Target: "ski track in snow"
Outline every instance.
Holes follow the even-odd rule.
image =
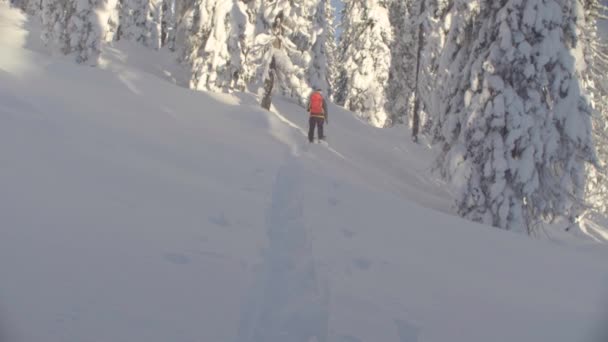
[[[264,253],[264,263],[255,271],[258,275],[248,301],[241,312],[241,324],[239,328],[239,342],[326,342],[328,338],[329,306],[328,286],[326,281],[319,275],[312,252],[311,232],[304,222],[304,203],[301,189],[303,182],[302,169],[296,155],[290,155],[283,166],[279,169],[273,189],[272,202],[267,214],[267,232],[269,244]]]
[[[274,108],[271,111],[281,122],[286,124],[290,127],[296,130],[301,133],[302,137],[306,139],[308,138],[308,132],[303,128],[299,126],[284,116],[280,113]],[[295,155],[299,155],[301,151],[309,151],[308,143],[304,142],[304,143],[295,143],[290,144]],[[348,161],[352,163],[352,161],[339,152],[334,149],[330,146],[326,144],[320,144],[323,146],[329,150],[329,151],[343,160]]]

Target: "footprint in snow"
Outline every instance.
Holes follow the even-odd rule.
[[[164,256],[165,260],[169,262],[174,264],[181,265],[189,264],[191,260],[189,257],[183,254],[179,253],[166,253]]]
[[[342,231],[343,235],[347,238],[353,238],[356,234],[354,232],[347,229],[343,229]]]
[[[212,216],[208,218],[208,221],[211,223],[224,228],[231,227],[231,223],[229,221],[226,217],[224,213],[222,213],[218,216]]]
[[[59,323],[65,323],[69,321],[76,321],[77,319],[77,318],[76,314],[72,313],[66,313],[68,314],[62,313],[58,314],[57,313],[55,321]]]
[[[198,251],[198,254],[204,257],[218,259],[226,259],[226,257],[225,256],[221,254],[216,252],[202,251]]]
[[[395,322],[400,340],[400,342],[417,342],[420,332],[420,328],[417,326],[409,322],[397,319],[396,318]]]
[[[370,260],[362,258],[358,258],[352,261],[355,265],[355,266],[361,270],[367,270],[371,268],[372,263]]]
[[[258,192],[258,189],[255,188],[251,186],[246,186],[241,188],[242,191],[250,193],[254,193]]]

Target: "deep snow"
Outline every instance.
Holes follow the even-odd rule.
[[[101,68],[77,66],[66,59],[48,56],[38,42],[36,28],[17,12],[0,3],[0,317],[2,342],[162,341],[367,342],[605,341],[608,312],[608,251],[596,243],[564,243],[536,240],[464,221],[449,214],[450,196],[444,185],[429,175],[430,156],[423,147],[409,144],[401,129],[381,130],[369,127],[338,107],[330,107],[329,147],[305,142],[306,114],[297,106],[277,98],[272,114],[261,110],[249,94],[220,95],[196,92],[179,87],[180,72],[162,54],[122,45],[106,49]]]

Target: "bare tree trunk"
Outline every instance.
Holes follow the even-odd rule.
[[[420,122],[420,107],[419,84],[419,80],[421,60],[422,51],[424,44],[424,21],[421,21],[419,25],[418,32],[418,39],[417,54],[416,65],[415,88],[415,101],[412,116],[412,138],[414,142],[418,142],[418,137]],[[419,19],[422,19],[424,11],[426,10],[426,0],[421,0],[419,16]]]
[[[270,110],[272,98],[272,91],[274,86],[275,72],[276,65],[274,56],[270,64],[268,75],[264,83],[264,96],[261,102],[261,107],[267,110]]]
[[[169,12],[169,4],[165,1],[163,1],[161,5],[162,10],[161,25],[161,34],[160,39],[161,43],[161,47],[165,46],[167,42],[169,26],[170,24],[167,19],[168,19],[167,16]]]

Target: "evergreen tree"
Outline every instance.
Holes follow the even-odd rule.
[[[311,51],[312,60],[308,68],[308,82],[312,87],[320,89],[326,94],[331,94],[333,87],[333,78],[336,74],[337,67],[335,59],[336,48],[335,35],[335,29],[333,26],[333,8],[329,0],[319,0],[315,10],[313,22],[312,35],[311,39],[313,43]]]
[[[73,12],[69,19],[67,29],[67,33],[69,37],[69,46],[70,52],[74,54],[77,62],[82,63],[86,62],[92,65],[96,65],[101,52],[102,43],[106,41],[109,30],[108,22],[112,12],[116,7],[116,0],[76,0],[73,5]]]
[[[423,63],[422,58],[422,54],[425,44],[425,23],[423,19],[426,13],[427,4],[427,0],[419,0],[419,11],[418,9],[420,23],[417,26],[417,30],[416,35],[417,37],[415,65],[414,88],[414,103],[412,113],[412,138],[414,142],[418,142],[418,137],[420,122],[421,102],[420,84],[422,65]]]
[[[5,0],[6,2],[10,2],[12,6],[19,8],[25,12],[30,15],[37,15],[41,14],[43,6],[42,2],[44,2],[41,0]]]
[[[163,12],[161,27],[162,30],[161,35],[161,46],[168,46],[171,51],[175,51],[175,39],[177,23],[177,17],[175,12],[176,6],[176,0],[164,0],[162,6],[162,14]]]
[[[208,19],[205,15],[204,4],[201,0],[191,0],[182,2],[177,5],[176,12],[177,21],[176,43],[179,61],[190,67],[192,66],[200,51],[205,45],[208,34]]]
[[[41,16],[42,22],[42,39],[51,48],[64,54],[73,54],[78,63],[88,63],[96,66],[100,54],[102,44],[109,39],[111,28],[111,18],[116,6],[116,0],[43,0]]]
[[[308,97],[311,92],[309,75],[311,75],[310,69],[313,63],[318,61],[320,66],[323,50],[322,46],[327,38],[323,33],[325,27],[319,25],[315,18],[316,13],[323,4],[318,2],[321,0],[303,0],[299,2],[294,2],[286,1],[289,5],[289,10],[283,13],[287,15],[283,20],[286,30],[288,41],[294,44],[292,49],[287,44],[283,47],[287,60],[281,62],[283,72],[278,73],[279,89],[283,95],[292,99],[303,105],[307,103]],[[313,51],[314,45],[318,41],[317,50]],[[324,75],[319,75],[321,79],[326,79]]]
[[[42,29],[41,37],[44,43],[52,49],[60,52],[66,54],[70,52],[70,40],[67,29],[68,22],[74,10],[72,1],[66,0],[42,0],[42,9],[41,13]]]
[[[192,60],[192,67],[191,88],[196,89],[221,90],[225,91],[232,88],[238,88],[243,89],[243,69],[244,49],[242,48],[247,20],[244,5],[239,1],[235,0],[223,1],[208,1],[201,9],[201,18],[207,22],[202,25],[201,41],[201,46],[193,49],[196,55]]]
[[[105,21],[106,25],[105,34],[105,41],[108,42],[118,40],[118,36],[120,27],[120,18],[121,6],[120,0],[114,0],[107,5],[107,20]]]
[[[243,62],[242,66],[243,72],[242,78],[246,89],[251,90],[254,88],[250,86],[255,83],[256,69],[256,65],[251,62],[255,60],[253,51],[256,51],[255,45],[256,33],[260,31],[257,24],[258,17],[258,13],[261,7],[262,0],[251,0],[245,2],[241,5],[246,17],[246,21],[243,33],[241,49],[242,47],[243,54]]]
[[[177,52],[179,46],[183,45],[186,39],[186,36],[191,33],[193,13],[196,7],[195,4],[198,0],[172,0],[169,2],[173,5],[172,14],[173,18],[172,19],[174,47]]]
[[[375,126],[380,127],[390,125],[390,117],[387,111],[386,85],[388,81],[391,62],[392,29],[390,24],[388,10],[388,1],[372,0],[351,0],[346,2],[342,17],[344,30],[341,37],[340,45],[340,62],[341,68],[336,99],[339,104],[352,111]]]
[[[328,76],[330,89],[329,93],[332,99],[336,89],[336,85],[339,73],[338,46],[337,47],[336,19],[335,10],[330,0],[326,2],[326,8],[325,12],[326,18],[324,24],[328,26],[326,29],[328,33],[327,38],[325,42],[328,61]]]
[[[100,47],[100,24],[95,16],[96,0],[79,0],[73,2],[73,12],[69,19],[67,29],[67,33],[69,37],[69,51],[75,53],[76,60],[79,64],[88,61],[86,60],[93,59],[93,65],[101,52]]]
[[[411,122],[412,128],[412,137],[416,140],[420,129],[425,125],[427,131],[432,122],[433,108],[434,102],[432,101],[436,87],[438,58],[443,48],[447,31],[445,26],[447,10],[451,5],[452,0],[395,0],[391,2],[390,13],[390,19],[394,34],[394,38],[391,48],[391,66],[387,96],[389,100],[388,110],[393,123]]]
[[[578,17],[578,0],[505,0],[494,2],[457,0],[452,15],[452,27],[444,53],[444,87],[441,100],[445,103],[440,114],[443,170],[460,190],[457,197],[458,211],[462,216],[506,229],[533,232],[538,219],[553,220],[562,217],[574,223],[583,208],[586,163],[595,161],[591,132],[589,103],[577,77],[582,48],[576,28]]]
[[[252,81],[252,89],[260,94],[262,108],[270,109],[273,90],[277,88],[283,95],[293,99],[302,105],[306,102],[310,89],[307,83],[306,70],[305,66],[310,62],[310,50],[312,42],[309,32],[312,9],[310,1],[306,1],[302,4],[298,5],[288,0],[263,0],[260,4],[260,8],[257,14],[255,40],[248,56],[248,63],[255,72]]]
[[[163,15],[163,0],[122,0],[121,13],[120,18],[121,32],[120,37],[126,39],[139,42],[145,46],[157,49],[161,48],[161,36],[162,30],[161,26]]]
[[[393,124],[402,123],[408,118],[411,111],[411,106],[413,99],[415,84],[416,56],[415,50],[416,46],[415,34],[417,25],[416,24],[420,19],[414,11],[416,4],[416,0],[393,0],[390,4],[390,13],[389,17],[391,25],[393,29],[394,37],[391,47],[391,60],[387,94],[389,101],[387,105],[387,110],[390,114],[390,119]]]
[[[608,8],[598,0],[584,1],[584,20],[579,20],[578,27],[583,35],[584,53],[586,63],[584,71],[581,77],[585,82],[586,88],[592,96],[594,110],[592,120],[593,134],[598,157],[598,166],[588,168],[589,177],[587,187],[587,198],[593,210],[604,214],[608,213],[608,81],[605,76],[608,71],[608,42],[599,32],[598,24],[607,19]]]
[[[451,19],[450,10],[453,5],[453,0],[420,0],[425,2],[424,6],[425,12],[422,18],[423,42],[419,58],[420,62],[417,72],[418,77],[416,89],[419,95],[415,97],[420,100],[419,107],[422,133],[429,133],[432,129],[437,111],[436,93],[439,86],[438,81],[441,75],[438,72],[441,55],[445,45],[450,26],[449,24]]]
[[[163,4],[164,0],[149,0],[148,5],[148,17],[146,23],[146,31],[148,40],[146,45],[151,48],[159,50],[162,46],[162,24],[164,15],[162,10],[166,7]]]

